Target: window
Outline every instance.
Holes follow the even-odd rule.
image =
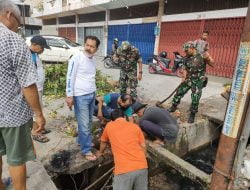
[[[49,46],[62,48],[67,45],[61,41],[60,40],[47,38],[46,40]]]
[[[68,39],[64,39],[62,40],[66,42],[65,43],[72,47],[78,47],[80,45]]]

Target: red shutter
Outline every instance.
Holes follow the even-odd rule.
[[[244,20],[246,18],[228,18],[226,19],[218,19],[204,20],[190,21],[168,22],[162,23],[162,27],[161,31],[159,51],[163,51],[164,50],[168,52],[169,57],[173,60],[173,52],[178,51],[183,55],[182,47],[183,43],[197,39],[201,34],[203,30],[208,30],[210,34],[209,35],[208,41],[210,45],[210,49],[209,52],[215,60],[215,68],[207,67],[207,73],[211,75],[220,76],[225,77],[232,78],[236,62],[239,47],[240,39],[243,28]]]

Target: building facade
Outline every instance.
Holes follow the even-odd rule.
[[[42,29],[42,20],[38,18],[35,18],[31,17],[32,11],[33,10],[32,1],[30,0],[20,1],[22,0],[11,0],[19,7],[21,14],[22,18],[21,22],[23,29],[22,31],[23,35],[28,36],[35,35],[39,34],[41,29]]]
[[[208,40],[210,44],[210,53],[215,59],[216,63],[214,68],[208,68],[208,74],[232,78],[233,73],[239,46],[240,37],[242,32],[244,20],[247,12],[248,0],[227,0],[223,1],[217,0],[202,0],[198,1],[192,0],[188,1],[182,0],[135,0],[41,0],[33,12],[33,16],[43,19],[43,26],[41,34],[52,34],[66,37],[74,41],[81,43],[86,35],[97,35],[101,41],[101,46],[98,53],[102,56],[110,52],[112,42],[115,37],[120,41],[127,40],[140,49],[145,64],[153,54],[164,50],[168,52],[169,56],[173,59],[173,52],[176,51],[183,53],[181,48],[183,43],[187,41],[194,40],[199,38],[203,30],[208,30],[210,33]]]

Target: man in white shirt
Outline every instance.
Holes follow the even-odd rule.
[[[42,109],[43,101],[42,103],[43,89],[45,80],[45,76],[43,66],[41,61],[38,55],[43,53],[44,49],[44,48],[49,49],[51,48],[47,45],[46,39],[39,35],[36,36],[32,37],[30,41],[31,41],[30,49],[32,57],[32,61],[35,66],[37,72],[38,78],[38,82],[37,80],[36,84],[38,91],[39,99],[41,107]],[[35,140],[39,142],[44,143],[48,142],[50,140],[43,134],[46,134],[50,132],[50,130],[46,129],[42,130],[41,132],[37,132],[38,127],[34,117],[34,119],[32,131],[32,136],[33,140]]]
[[[96,71],[96,63],[93,57],[97,50],[100,44],[100,40],[94,36],[86,36],[84,43],[84,51],[75,54],[70,60],[68,66],[67,78],[66,83],[66,94],[67,96],[66,101],[69,108],[72,109],[73,104],[76,117],[78,124],[78,142],[80,145],[82,153],[84,154],[86,159],[91,160],[96,160],[96,156],[91,152],[92,137],[91,132],[92,119],[94,110],[96,92],[96,83],[95,79]]]

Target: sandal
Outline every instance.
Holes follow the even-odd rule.
[[[91,152],[89,153],[88,153],[84,155],[86,157],[84,158],[90,161],[94,161],[98,158]]]
[[[41,131],[41,134],[44,134],[42,135],[50,133],[52,131],[49,129],[45,129]]]
[[[49,141],[49,139],[45,136],[41,134],[42,135],[38,134],[40,135],[32,135],[33,140],[37,141],[41,143],[45,143]]]

